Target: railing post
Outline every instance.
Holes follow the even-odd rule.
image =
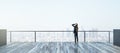
[[[36,42],[36,31],[34,31],[34,40],[35,38],[34,42]]]
[[[109,44],[110,42],[110,30],[108,33],[109,39]]]
[[[86,42],[86,32],[84,30],[84,42]]]
[[[10,42],[12,42],[12,32],[10,32]]]

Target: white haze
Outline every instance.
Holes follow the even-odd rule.
[[[73,29],[71,25],[72,23],[76,23],[76,21],[79,25],[79,30],[89,30],[93,29],[102,30],[111,30],[116,28],[120,28],[120,14],[120,0],[0,0],[0,29],[17,30],[71,30]]]

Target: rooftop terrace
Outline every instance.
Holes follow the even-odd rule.
[[[74,42],[74,38],[73,31],[8,31],[7,34],[7,43],[8,41],[7,45],[1,46],[0,47],[0,53],[119,53],[120,51],[120,47],[113,45],[113,34],[112,36],[113,32],[111,31],[79,31],[79,43],[75,44]]]

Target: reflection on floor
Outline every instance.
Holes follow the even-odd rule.
[[[120,47],[115,46],[111,44],[107,43],[94,42],[90,43],[80,43],[76,44],[73,42],[38,42],[34,43],[13,43],[3,46],[0,47],[0,53],[119,53],[120,51]]]

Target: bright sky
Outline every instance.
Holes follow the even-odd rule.
[[[65,29],[69,30],[73,29],[71,25],[72,23],[76,23],[76,21],[79,25],[79,29],[86,30],[94,29],[103,30],[111,30],[115,28],[120,28],[120,0],[0,0],[0,26],[1,30],[3,28],[10,30],[67,30]]]

